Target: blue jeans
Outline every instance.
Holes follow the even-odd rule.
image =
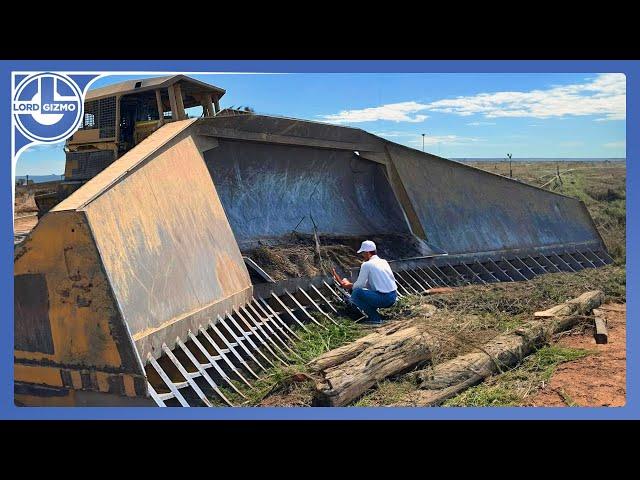
[[[394,291],[387,293],[382,293],[372,290],[361,288],[354,288],[350,297],[350,301],[364,312],[368,317],[370,322],[375,323],[380,323],[381,319],[377,311],[378,308],[386,308],[392,306],[396,301],[398,292]]]

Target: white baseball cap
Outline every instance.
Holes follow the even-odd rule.
[[[357,252],[357,253],[368,252],[376,251],[376,246],[374,242],[369,240],[364,240],[366,241],[363,241],[360,248]]]

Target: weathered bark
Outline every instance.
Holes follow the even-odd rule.
[[[314,371],[318,371],[325,370],[355,358],[368,348],[383,340],[388,336],[414,323],[416,319],[408,319],[406,320],[393,322],[378,328],[372,333],[343,346],[325,353],[308,363],[309,368]],[[437,310],[435,306],[428,305],[423,317],[427,317],[433,314]]]
[[[535,312],[533,317],[540,317],[547,318],[574,315],[586,314],[601,304],[604,298],[604,294],[598,290],[596,291],[589,291],[584,293],[578,297],[544,311]]]
[[[594,337],[597,344],[608,344],[608,331],[606,321],[603,310],[598,309],[594,309],[594,327],[595,325]]]
[[[437,340],[428,334],[423,327],[415,321],[404,321],[385,327],[347,346],[331,351],[312,362],[312,368],[318,372],[320,379],[316,382],[314,406],[344,406],[358,397],[377,382],[393,375],[402,373],[419,364],[428,361],[431,357],[431,346],[437,344]]]
[[[460,356],[431,368],[418,371],[411,375],[419,385],[420,390],[413,392],[394,406],[435,406],[471,387],[481,382],[486,378],[516,365],[528,355],[547,342],[551,336],[571,328],[581,320],[581,316],[601,304],[604,299],[603,293],[599,291],[592,291],[572,300],[547,311],[555,311],[561,313],[572,312],[569,316],[563,315],[546,321],[536,320],[513,333],[500,335],[485,344],[480,352],[475,352]],[[569,303],[571,308],[564,308]]]

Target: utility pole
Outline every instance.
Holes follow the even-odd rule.
[[[513,178],[512,171],[512,155],[513,154],[509,153],[507,155],[509,162],[509,168],[510,178]]]
[[[427,134],[423,133],[422,134],[422,140],[423,138],[422,146],[422,150],[424,153],[425,149],[425,135]]]

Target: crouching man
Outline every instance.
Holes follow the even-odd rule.
[[[390,307],[397,301],[397,285],[392,271],[387,261],[378,257],[375,242],[367,240],[362,243],[357,253],[361,254],[364,260],[358,278],[354,284],[345,278],[341,279],[333,269],[333,274],[337,281],[347,290],[351,290],[350,301],[367,315],[368,319],[365,323],[370,324],[380,324],[382,321],[377,309]]]

